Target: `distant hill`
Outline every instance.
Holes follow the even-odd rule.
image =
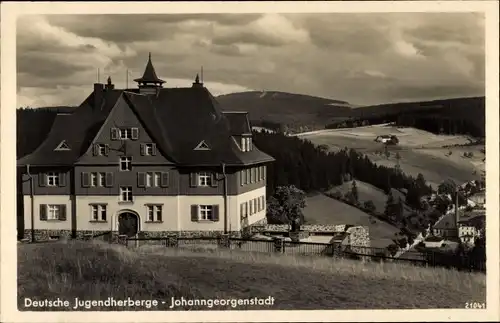
[[[267,92],[249,91],[218,96],[217,98],[223,110],[248,111],[253,125],[269,127],[269,124],[262,124],[263,121],[285,126],[298,132],[325,128],[337,128],[339,124],[348,123],[342,126],[350,127],[354,121],[366,121],[370,124],[374,124],[386,122],[396,122],[400,125],[415,127],[436,133],[442,131],[446,133],[469,133],[475,136],[484,136],[485,130],[485,97],[470,97],[411,102],[392,103],[358,107],[348,102],[306,95],[272,91]]]
[[[255,91],[245,92],[233,93],[216,97],[223,110],[244,111],[248,111],[251,120],[254,125],[260,125],[259,121],[263,120],[283,124],[290,126],[307,126],[311,128],[324,128],[325,125],[336,120],[350,117],[352,106],[348,102],[300,94],[272,91],[267,92]]]

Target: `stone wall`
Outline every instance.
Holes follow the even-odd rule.
[[[139,233],[139,238],[155,238],[166,237],[172,235],[182,238],[191,238],[202,237],[211,238],[209,237],[218,238],[225,233],[222,231],[144,231]],[[36,241],[47,241],[52,237],[60,239],[72,239],[72,234],[71,230],[39,230],[35,229],[35,237]],[[76,231],[76,240],[84,240],[107,231],[100,232],[98,231],[86,231],[82,230],[80,231]],[[24,239],[31,242],[31,230],[27,229],[24,232]],[[228,233],[230,237],[237,238],[241,237],[241,232],[237,231],[233,231]],[[116,231],[110,234],[115,238],[119,235]],[[108,237],[97,237],[100,239],[104,240]]]
[[[300,229],[304,231],[315,232],[324,232],[333,233],[344,232],[347,226],[348,225],[323,225],[317,224],[313,225],[309,225],[300,225]],[[268,224],[264,226],[264,231],[271,232],[288,232],[289,228],[289,225],[280,225]]]

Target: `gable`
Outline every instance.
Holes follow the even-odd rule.
[[[121,156],[130,156],[135,161],[150,163],[169,163],[168,159],[163,156],[160,149],[156,149],[157,144],[153,139],[149,131],[144,123],[140,119],[127,100],[122,95],[116,102],[97,134],[93,140],[91,145],[78,161],[79,164],[87,164],[100,163],[104,164],[111,163],[116,164]],[[153,153],[145,154],[145,145],[154,145]],[[106,146],[104,156],[96,145],[102,145]],[[123,135],[126,139],[122,138]]]

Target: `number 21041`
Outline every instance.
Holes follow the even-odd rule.
[[[468,309],[486,309],[486,305],[483,301],[483,303],[477,302],[466,302],[465,304],[465,308]]]

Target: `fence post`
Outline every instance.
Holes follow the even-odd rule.
[[[229,234],[221,234],[219,238],[219,247],[226,248],[230,248],[231,243]]]
[[[274,240],[274,251],[279,253],[283,253],[285,252],[284,248],[285,250],[284,242],[284,238],[280,237],[275,237]]]
[[[166,240],[166,247],[178,247],[178,236],[175,234],[168,234]]]

